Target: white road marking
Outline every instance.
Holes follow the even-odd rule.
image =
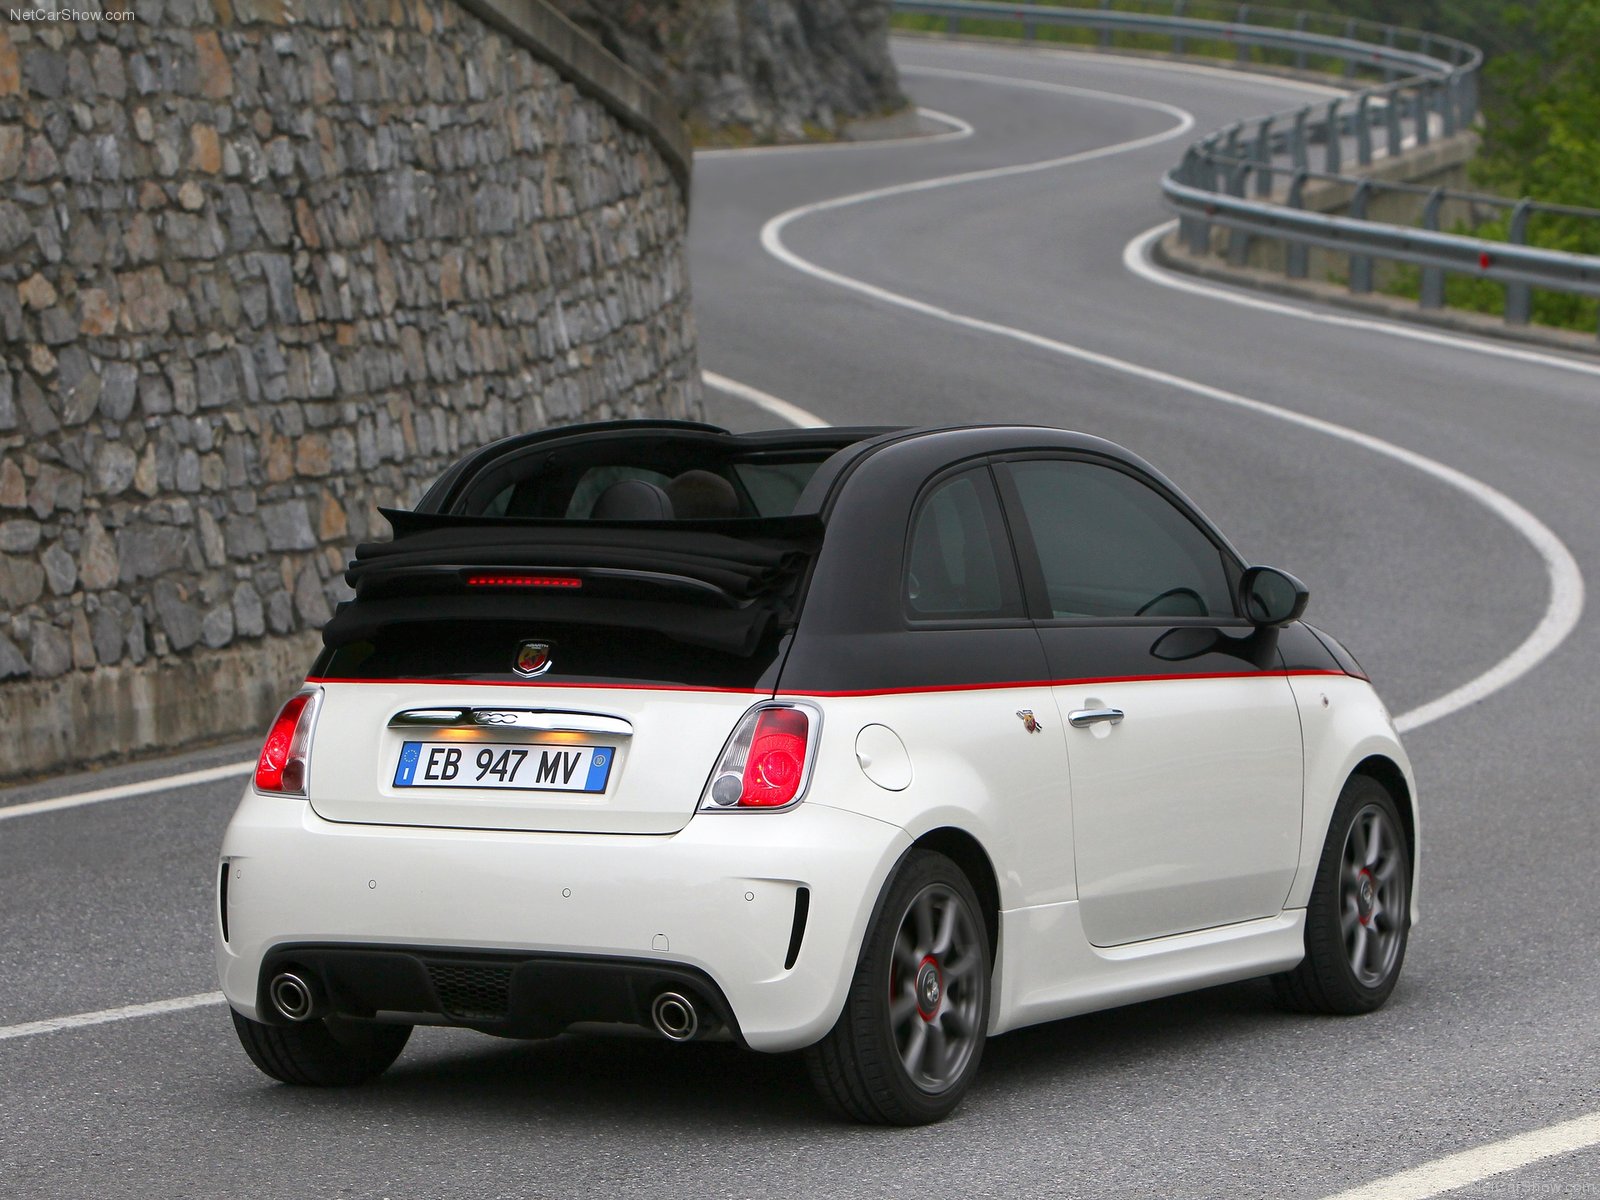
[[[1164,287],[1287,317],[1458,349],[1600,377],[1600,364],[1482,338],[1453,334],[1396,321],[1329,313],[1217,286],[1177,274],[1156,265],[1149,257],[1149,248],[1175,226],[1176,221],[1167,221],[1135,237],[1124,247],[1123,262],[1127,269],[1142,279]]]
[[[702,378],[707,385],[755,405],[796,426],[803,427],[830,428],[831,424],[809,411],[764,391],[708,370],[702,370]]]
[[[992,53],[999,51],[1009,54],[1019,53],[1040,57],[1072,57],[1074,67],[1099,61],[1109,66],[1135,66],[1139,68],[1223,78],[1236,83],[1244,77],[1256,83],[1331,97],[1351,95],[1355,89],[1339,87],[1307,80],[1243,69],[1153,58],[1104,50],[1094,50],[1063,45],[1049,46],[1040,44],[1014,43],[1006,44],[997,39],[991,45],[977,39],[936,39],[942,48]],[[901,64],[901,73],[915,72],[922,69],[914,64]],[[914,45],[922,39],[908,37],[905,44]]]
[[[208,1006],[224,1002],[224,995],[219,991],[205,993],[54,1018],[9,1026],[0,1027],[0,1041],[22,1038]]]
[[[874,189],[796,207],[769,219],[761,231],[761,243],[768,253],[799,272],[876,300],[962,327],[1013,340],[1089,364],[1265,415],[1357,445],[1420,471],[1452,487],[1501,518],[1533,546],[1546,567],[1550,589],[1546,610],[1531,634],[1509,655],[1469,682],[1395,718],[1401,732],[1411,731],[1458,711],[1511,684],[1548,656],[1575,628],[1584,606],[1584,581],[1576,561],[1562,541],[1532,513],[1493,487],[1448,465],[1369,434],[1176,375],[1003,324],[957,313],[822,267],[797,255],[783,243],[782,232],[793,222],[815,214],[902,195],[1069,166],[1169,140],[1193,126],[1193,116],[1172,106],[1118,94],[1006,77],[940,69],[937,74],[980,79],[1007,86],[1046,90],[1157,109],[1179,117],[1178,124],[1164,133],[1038,162],[974,171]]]
[[[1439,1159],[1334,1195],[1327,1200],[1425,1200],[1552,1157],[1600,1145],[1600,1111]]]
[[[917,134],[888,138],[765,146],[731,147],[695,150],[694,162],[727,158],[758,157],[824,151],[875,148],[911,143],[930,144],[961,139],[972,135],[975,128],[961,118],[935,110],[919,106],[916,111],[923,117],[952,126],[945,132],[934,134]]]
[[[169,776],[64,796],[0,807],[0,821],[28,815],[77,807],[108,801],[135,797],[161,791],[187,787],[250,774],[256,764],[255,759]]]

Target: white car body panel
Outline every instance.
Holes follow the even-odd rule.
[[[222,854],[229,867],[229,940],[216,935],[222,988],[232,1007],[255,1020],[261,959],[276,945],[319,942],[564,953],[666,960],[702,968],[726,994],[750,1047],[771,1052],[797,1048],[821,1038],[836,1019],[869,916],[887,876],[911,841],[893,825],[817,804],[779,813],[703,814],[675,835],[638,836],[413,828],[335,823],[320,818],[304,800],[247,792],[224,838]],[[810,919],[795,970],[784,970],[798,885],[811,887]]]
[[[915,839],[945,826],[971,833],[987,853],[996,874],[1001,908],[1057,903],[1075,897],[1070,786],[1065,746],[1055,722],[1048,685],[1026,687],[955,690],[825,698],[815,701],[825,709],[823,742],[807,803],[824,803],[892,823]],[[873,785],[852,751],[859,730],[870,725],[884,726],[896,733],[909,756],[911,780],[907,787],[893,791]],[[1018,711],[1035,711],[1041,729],[1029,734]]]
[[[467,828],[664,835],[682,829],[692,815],[717,754],[739,718],[760,697],[750,692],[484,685],[467,682],[328,682],[319,716],[310,769],[310,799],[318,814],[332,821]],[[494,791],[392,785],[401,742],[431,735],[427,730],[389,728],[392,717],[408,709],[467,707],[529,709],[621,719],[633,726],[631,738],[602,733],[527,736],[615,746],[617,757],[604,795],[547,791]],[[451,733],[466,747],[480,741],[516,739],[516,731],[487,727]]]
[[[1301,731],[1293,693],[1282,674],[1074,683],[1053,689],[1073,778],[1073,813],[1081,923],[1091,944],[1112,946],[1272,916],[1282,909],[1298,864],[1302,811]],[[1108,708],[1124,712],[1122,721],[1072,728],[1066,720],[1070,711]]]
[[[1042,1022],[1254,977],[1293,967],[1304,955],[1304,910],[1287,910],[1273,917],[1111,948],[1092,946],[1081,920],[1082,905],[1073,902],[1001,912],[1002,952],[997,963],[995,1000],[991,1014],[991,1035]]]
[[[1301,715],[1305,749],[1305,820],[1299,855],[1300,867],[1286,903],[1290,907],[1303,907],[1309,900],[1328,824],[1344,783],[1363,761],[1376,757],[1392,761],[1404,780],[1406,796],[1395,798],[1403,818],[1409,817],[1412,827],[1411,923],[1419,921],[1421,826],[1416,785],[1411,765],[1384,703],[1370,683],[1353,677],[1332,675],[1290,677]]]

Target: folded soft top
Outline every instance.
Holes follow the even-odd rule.
[[[677,522],[554,521],[475,517],[382,510],[398,534],[391,542],[360,544],[345,576],[356,598],[341,606],[322,634],[329,649],[373,638],[383,629],[411,622],[525,620],[650,629],[682,642],[748,657],[771,631],[792,625],[800,585],[823,534],[816,516]]]

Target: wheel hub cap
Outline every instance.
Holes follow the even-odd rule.
[[[1371,872],[1364,869],[1360,873],[1357,891],[1358,917],[1363,925],[1368,925],[1371,921],[1376,902],[1376,894]]]
[[[930,954],[922,960],[916,976],[915,989],[918,1012],[924,1021],[932,1021],[937,1016],[944,993],[942,976],[937,959]]]

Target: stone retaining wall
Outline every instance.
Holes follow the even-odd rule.
[[[388,534],[376,506],[409,503],[458,452],[509,433],[583,418],[698,414],[700,404],[685,262],[686,196],[658,145],[500,31],[447,0],[129,0],[135,21],[0,21],[0,718],[9,735],[0,754],[0,778],[259,730],[307,664],[316,631],[345,593],[341,574],[354,542]]]

